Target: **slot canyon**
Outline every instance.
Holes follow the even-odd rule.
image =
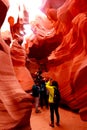
[[[42,72],[42,76],[46,78],[50,77],[55,80],[59,82],[59,88],[61,96],[61,104],[68,106],[72,111],[78,111],[79,114],[82,121],[87,121],[87,44],[87,0],[28,0],[0,0],[0,130],[16,130],[20,128],[20,130],[31,130],[30,126],[30,122],[32,107],[32,96],[25,92],[32,90],[31,89],[34,82],[33,78],[35,73],[39,68]],[[14,39],[19,37],[20,41],[20,44]],[[25,129],[21,129],[22,127]]]

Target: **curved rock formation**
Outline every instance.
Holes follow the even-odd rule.
[[[16,76],[19,82],[24,90],[27,91],[31,90],[32,86],[34,83],[33,79],[29,71],[26,67],[25,65],[26,63],[26,53],[24,49],[17,41],[18,40],[14,40],[10,49],[12,62],[14,67],[14,70],[16,74]]]
[[[30,123],[30,119],[32,108],[32,98],[28,95],[30,94],[25,93],[18,81],[16,77],[12,63],[10,52],[9,46],[3,41],[0,33],[0,130],[11,130],[13,129],[18,130],[16,129],[25,130],[30,130],[31,128]],[[8,2],[7,0],[0,0],[0,16],[2,16],[0,20],[0,28],[4,20],[6,14]],[[2,12],[3,10],[5,11],[4,13]],[[6,11],[4,10],[5,8],[6,10]]]
[[[50,28],[48,32],[50,32],[48,37],[47,35],[47,37],[43,37],[43,41],[39,36],[39,40],[38,37],[41,31],[41,27],[37,26],[37,30],[39,27],[40,31],[36,31],[36,35],[38,40],[38,44],[37,45],[33,44],[30,48],[29,57],[31,58],[35,58],[40,61],[38,62],[42,64],[46,67],[47,74],[46,72],[42,75],[46,76],[50,76],[49,75],[59,82],[61,95],[62,97],[63,102],[69,106],[72,110],[78,109],[82,119],[87,121],[87,100],[86,102],[87,96],[87,87],[86,76],[87,78],[86,71],[86,54],[87,30],[87,1],[85,0],[81,0],[79,4],[79,0],[66,0],[66,1],[57,11],[57,18],[58,20],[55,19],[56,15],[53,13],[56,13],[52,8],[49,12],[50,19],[52,23],[49,26],[53,27],[54,31]],[[46,30],[44,34],[46,36],[47,32]],[[43,23],[42,21],[42,25],[46,25]]]
[[[31,67],[32,66],[30,71],[33,72],[33,64],[30,63],[36,62],[34,63],[40,63],[36,66],[40,65],[44,69],[43,72],[43,76],[49,76],[58,81],[59,83],[61,96],[62,98],[62,102],[66,104],[73,110],[74,110],[78,109],[81,116],[82,120],[87,121],[87,79],[87,72],[86,74],[87,68],[87,44],[86,46],[87,40],[87,0],[66,0],[62,6],[58,8],[57,7],[53,8],[52,9],[50,6],[46,6],[50,8],[48,10],[49,11],[45,10],[46,15],[40,12],[40,16],[36,17],[35,21],[34,21],[30,23],[32,31],[32,35],[26,41],[26,48],[29,52],[28,57],[30,60],[29,65],[31,64]],[[13,50],[11,50],[12,55],[12,59],[15,70],[16,73],[20,83],[21,83],[24,87],[25,81],[23,85],[20,79],[21,77],[20,69],[16,68],[17,65],[17,67],[21,66],[24,67],[25,63],[25,59],[24,54],[25,56],[23,49],[16,44],[13,44]],[[0,48],[3,50],[3,47]],[[16,82],[18,82],[17,79]],[[16,53],[15,55],[13,54]],[[33,62],[32,61],[33,58]]]

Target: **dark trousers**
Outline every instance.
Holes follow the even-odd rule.
[[[40,105],[42,109],[45,104],[46,108],[48,108],[48,98],[45,92],[41,92],[40,95]]]
[[[50,115],[51,123],[54,123],[54,113],[55,111],[56,118],[56,122],[59,123],[60,117],[59,117],[58,104],[50,103]]]

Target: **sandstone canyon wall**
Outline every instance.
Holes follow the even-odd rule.
[[[33,59],[34,58],[38,61],[39,65],[42,65],[46,72],[43,73],[43,76],[49,76],[58,81],[60,86],[60,90],[63,102],[69,106],[72,110],[78,109],[82,119],[87,121],[87,77],[86,71],[87,65],[87,46],[87,28],[87,1],[85,0],[80,0],[82,1],[76,0],[66,0],[66,1],[61,7],[57,9],[52,9],[54,8],[49,9],[47,15],[49,19],[44,19],[46,20],[44,23],[43,19],[37,20],[35,22],[33,25],[33,30],[36,34],[37,41],[35,45],[34,41],[32,47],[29,48],[29,58]],[[36,26],[34,30],[34,25]],[[45,28],[40,28],[43,27]]]
[[[30,23],[33,34],[29,37],[26,40],[26,45],[25,45],[28,51],[28,56],[29,60],[28,65],[29,71],[26,69],[25,64],[25,52],[22,47],[15,42],[12,46],[12,47],[9,51],[9,47],[6,44],[2,42],[0,48],[1,57],[0,62],[1,67],[0,69],[2,73],[1,74],[1,81],[0,83],[3,88],[3,90],[1,87],[1,106],[3,103],[3,108],[0,108],[6,112],[2,115],[2,111],[0,111],[2,116],[7,114],[7,118],[5,123],[8,123],[8,128],[15,127],[19,126],[22,122],[24,118],[23,117],[27,116],[27,112],[28,114],[28,119],[30,120],[31,111],[31,107],[32,105],[29,101],[30,99],[28,95],[23,91],[29,89],[30,89],[33,83],[33,80],[31,76],[31,72],[33,74],[40,66],[42,69],[43,73],[42,75],[46,77],[50,77],[58,81],[59,83],[59,89],[61,94],[62,100],[63,103],[68,105],[72,110],[76,110],[78,109],[82,120],[87,121],[87,71],[87,44],[86,46],[87,40],[87,0],[73,0],[67,0],[62,2],[61,6],[48,6],[48,4],[42,9],[45,13],[44,17],[40,16],[37,17],[34,21]],[[18,109],[20,109],[21,110],[18,116]],[[27,125],[28,121],[25,121],[26,125]],[[25,108],[23,108],[24,103],[25,104]],[[0,124],[4,124],[2,119],[2,122]],[[11,53],[8,52],[10,51]],[[5,88],[3,87],[6,86]],[[30,123],[29,126],[30,128]],[[2,125],[1,128],[3,127]]]
[[[26,130],[24,129],[30,130],[31,128],[30,123],[30,119],[32,108],[32,99],[29,94],[28,94],[24,91],[22,87],[18,81],[18,80],[15,74],[13,66],[11,57],[10,50],[9,46],[4,42],[0,33],[0,130],[11,130],[15,129],[16,130],[18,129],[23,130],[21,129]],[[0,0],[0,28],[2,24],[6,15],[7,10],[8,8],[9,2],[4,0]]]

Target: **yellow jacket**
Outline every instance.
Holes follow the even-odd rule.
[[[49,93],[49,103],[53,103],[54,91],[54,87],[56,86],[52,86],[51,87],[50,82],[49,80],[46,84],[46,87]]]

